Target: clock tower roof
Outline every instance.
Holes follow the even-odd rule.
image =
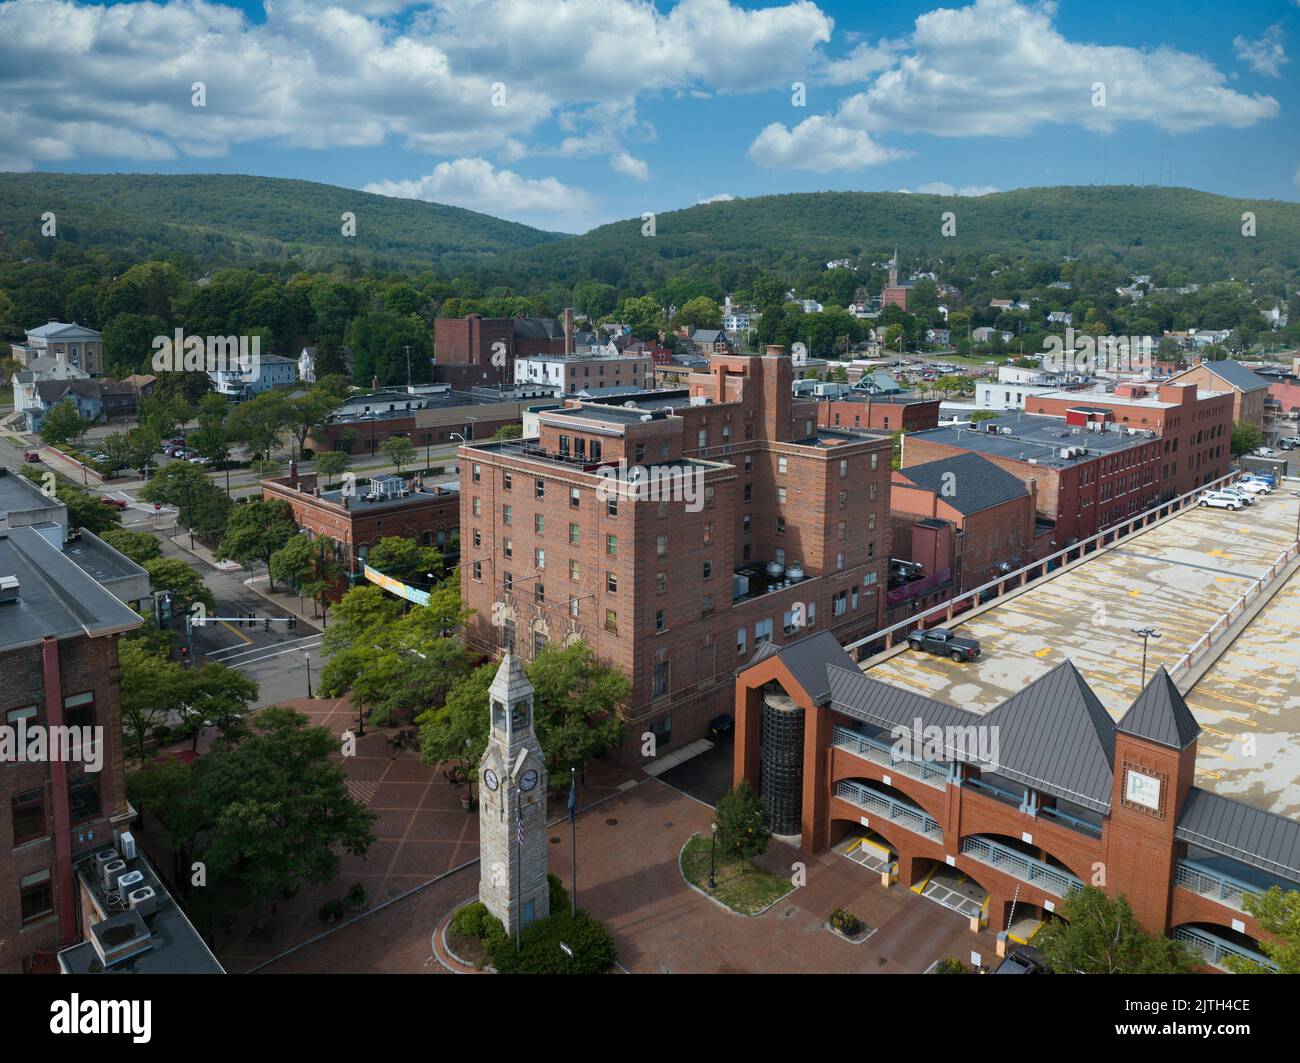
[[[508,650],[501,663],[490,687],[490,697],[507,705],[532,696],[535,690],[527,677],[517,656]]]

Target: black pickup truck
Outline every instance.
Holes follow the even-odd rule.
[[[980,646],[977,640],[960,637],[943,628],[934,628],[926,630],[912,632],[908,637],[908,644],[911,649],[949,657],[956,662],[975,660],[980,654]]]

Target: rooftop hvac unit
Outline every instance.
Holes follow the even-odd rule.
[[[128,895],[132,890],[140,888],[145,884],[145,877],[142,871],[132,870],[120,875],[117,880],[116,886],[118,891],[123,894]]]
[[[115,890],[119,877],[127,872],[127,864],[120,859],[105,863],[101,868],[101,884],[105,891]]]
[[[119,852],[114,848],[110,848],[95,854],[95,876],[96,880],[102,883],[104,879],[103,869],[107,864],[121,860]]]
[[[1059,456],[1062,458],[1067,459],[1073,456],[1072,448],[1063,447],[1059,449]]]
[[[148,917],[156,912],[158,903],[157,895],[152,886],[143,886],[130,892],[127,899],[129,908],[137,912],[144,917]]]
[[[0,576],[0,603],[16,601],[19,597],[20,587],[20,582],[16,576]]]
[[[125,860],[131,860],[135,859],[137,854],[135,840],[133,834],[128,831],[122,831],[116,840],[117,844],[120,848],[122,856]]]

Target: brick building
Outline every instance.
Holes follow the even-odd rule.
[[[947,597],[973,589],[1046,554],[1053,531],[1051,525],[1040,525],[1036,517],[1036,483],[1027,484],[978,454],[964,453],[894,471],[890,499],[892,542],[891,558],[922,566],[916,577],[896,586],[893,577],[887,597],[891,608],[911,598],[927,579],[941,582]],[[939,581],[946,571],[950,578]]]
[[[1221,386],[1219,390],[1205,391],[1192,381],[1158,383],[1149,381],[1116,384],[1109,390],[1105,387],[1026,397],[1026,412],[1063,417],[1071,429],[1080,428],[1093,432],[1114,430],[1140,436],[1144,432],[1153,432],[1161,438],[1160,498],[1165,501],[1227,474],[1231,456],[1231,434],[1235,404],[1234,394]],[[1266,390],[1259,392],[1261,409]]]
[[[833,847],[862,864],[864,874],[888,887],[908,888],[1016,941],[1025,941],[1073,891],[1089,883],[1127,900],[1144,931],[1176,937],[1201,956],[1207,969],[1221,967],[1226,953],[1260,959],[1261,927],[1244,909],[1242,896],[1276,886],[1300,889],[1300,823],[1193,785],[1199,726],[1163,667],[1116,723],[1072,663],[1066,661],[983,716],[875,680],[863,672],[825,631],[783,647],[766,646],[737,674],[734,780],[748,780],[768,807],[775,832],[795,835],[809,855]]]
[[[508,642],[527,660],[546,644],[582,638],[602,661],[619,666],[631,679],[631,697],[624,709],[630,744],[647,728],[657,735],[659,748],[701,736],[710,717],[729,710],[732,671],[759,643],[783,643],[811,626],[846,639],[868,633],[880,624],[887,559],[890,442],[887,438],[816,426],[816,403],[792,397],[793,364],[779,347],[761,355],[712,355],[706,372],[690,375],[684,396],[639,396],[631,407],[574,401],[566,409],[540,412],[538,439],[470,444],[461,449],[462,598],[475,613],[466,630],[470,645],[495,654]]]
[[[899,283],[899,267],[897,250],[896,248],[889,264],[887,284],[883,287],[880,303],[882,308],[889,306],[896,306],[904,311],[908,310],[908,297],[912,284],[908,282]]]
[[[903,437],[902,469],[967,452],[979,454],[1020,480],[1036,495],[1038,541],[1048,527],[1047,551],[1063,548],[1108,526],[1153,506],[1161,496],[1162,441],[1151,431],[1123,432],[1113,424],[1097,422],[1095,429],[1057,417],[1015,413],[979,422],[975,427],[951,426]]]
[[[572,315],[567,312],[564,320],[525,317],[493,319],[474,314],[461,318],[436,318],[434,324],[434,380],[462,389],[481,386],[497,387],[509,384],[515,379],[514,362],[519,355],[562,354],[574,351]]]
[[[315,473],[299,474],[292,462],[288,476],[262,481],[262,499],[283,501],[290,507],[294,521],[312,537],[331,536],[340,546],[340,557],[348,566],[349,572],[358,572],[371,547],[384,537],[404,537],[423,545],[450,551],[457,531],[460,511],[459,492],[454,484],[425,484],[395,476],[376,477],[364,483],[358,479],[352,495],[341,489],[320,491]]]
[[[79,856],[108,842],[134,817],[125,795],[117,645],[118,636],[143,624],[142,618],[97,583],[46,533],[63,529],[45,524],[0,529],[0,576],[13,578],[0,587],[0,671],[7,677],[0,689],[0,723],[8,747],[0,772],[0,973],[22,971],[36,956],[76,942],[80,933],[78,887],[73,867]],[[35,761],[11,760],[20,728],[96,727],[98,749],[92,756],[48,757]]]
[[[929,399],[903,392],[876,395],[851,391],[847,394],[837,398],[825,398],[818,402],[818,426],[830,428],[846,428],[887,432],[899,431],[912,432],[938,427],[941,399]]]
[[[1270,383],[1235,360],[1201,361],[1201,362],[1172,376],[1171,382],[1191,384],[1204,391],[1222,392],[1227,391],[1232,394],[1232,421],[1249,423],[1263,429],[1264,403]]]

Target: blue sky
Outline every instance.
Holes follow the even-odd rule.
[[[395,0],[267,0],[263,3],[0,1],[0,170],[231,172],[299,178],[464,206],[546,228],[577,232],[610,220],[687,206],[708,198],[829,189],[936,191],[976,194],[1039,184],[1172,183],[1247,198],[1300,199],[1300,0],[1251,3],[972,0],[935,3],[788,2],[745,4],[719,0],[451,0],[411,5]]]

